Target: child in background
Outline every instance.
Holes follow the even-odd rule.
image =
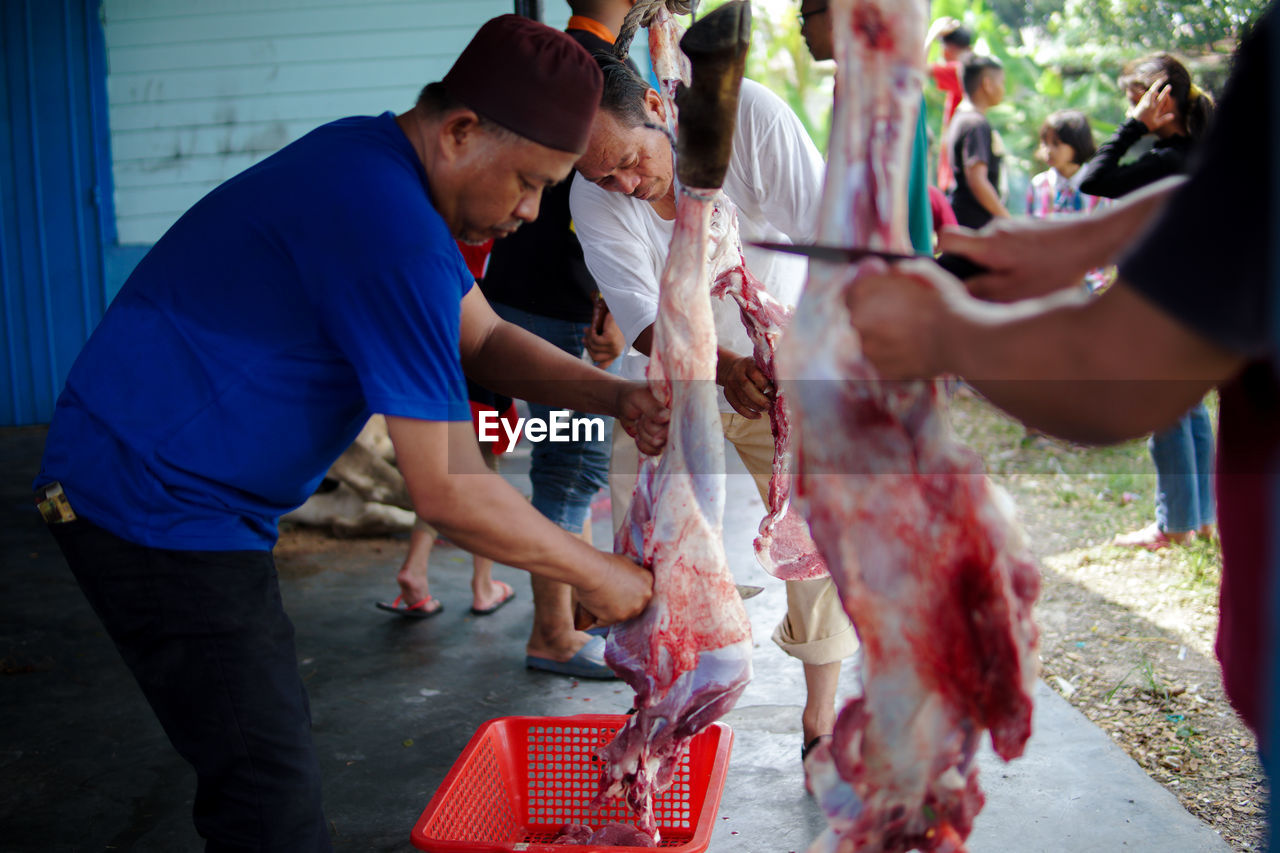
[[[926,51],[935,40],[940,40],[942,61],[929,66],[929,72],[937,86],[946,95],[939,139],[946,140],[954,113],[965,96],[961,78],[963,62],[972,54],[973,33],[954,18],[947,17],[936,20],[931,26],[926,38]],[[955,181],[952,171],[950,152],[946,144],[940,146],[937,176],[937,187],[946,193],[954,187]]]
[[[1062,110],[1048,115],[1040,129],[1036,157],[1051,168],[1034,176],[1028,188],[1027,199],[1027,213],[1036,218],[1052,218],[1058,215],[1091,212],[1101,199],[1080,192],[1081,167],[1092,158],[1096,150],[1092,129],[1087,116],[1077,110]]]
[[[962,79],[965,96],[953,117],[945,144],[950,153],[955,184],[949,196],[953,211],[959,225],[975,229],[981,228],[994,218],[1010,216],[999,192],[1002,160],[1005,152],[1003,142],[986,118],[986,112],[1003,101],[1005,90],[1005,75],[1002,65],[992,57],[972,54],[963,64]]]
[[[1049,218],[1092,212],[1103,199],[1080,192],[1079,186],[1084,173],[1081,167],[1094,156],[1096,149],[1093,133],[1088,117],[1078,110],[1062,110],[1053,113],[1046,118],[1039,131],[1039,144],[1035,156],[1051,168],[1032,177],[1027,191],[1026,204],[1027,214],[1035,218]],[[1094,269],[1086,275],[1085,284],[1089,292],[1096,292],[1104,286],[1109,277],[1104,269]]]

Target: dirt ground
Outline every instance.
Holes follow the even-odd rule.
[[[1263,851],[1266,792],[1253,737],[1227,703],[1212,646],[1217,624],[1217,587],[1221,563],[1216,541],[1152,552],[1112,547],[1111,536],[1146,526],[1154,517],[1154,473],[1143,442],[1104,451],[1031,436],[973,397],[962,392],[953,408],[956,431],[985,456],[994,480],[1011,494],[1033,551],[1042,563],[1043,586],[1036,613],[1041,632],[1042,678],[1109,735],[1154,778],[1175,794],[1187,809],[1214,827],[1235,851]]]

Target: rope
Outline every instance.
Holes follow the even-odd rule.
[[[657,14],[665,8],[673,15],[681,15],[692,14],[699,0],[638,0],[626,16],[614,45],[614,54],[624,62],[628,57],[631,43],[637,30],[642,27],[648,27]]]

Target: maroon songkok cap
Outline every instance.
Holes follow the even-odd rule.
[[[442,81],[451,95],[477,113],[527,139],[558,150],[581,154],[586,150],[591,124],[598,106],[602,88],[602,73],[590,53],[570,36],[527,17],[507,13],[485,23],[464,50]]]

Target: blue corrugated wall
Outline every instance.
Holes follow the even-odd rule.
[[[0,353],[0,426],[47,422],[74,358],[105,307],[104,248],[115,244],[105,113],[105,62],[98,0],[3,0],[0,5],[0,329],[4,335]]]

